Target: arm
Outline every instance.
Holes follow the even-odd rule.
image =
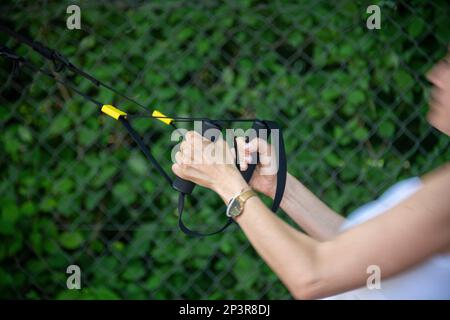
[[[394,275],[418,263],[435,254],[449,250],[450,246],[450,198],[448,192],[450,185],[450,165],[425,179],[423,188],[412,197],[390,210],[385,214],[348,231],[327,242],[318,242],[299,232],[271,213],[258,198],[253,198],[248,201],[243,214],[236,219],[252,244],[261,256],[277,274],[291,292],[297,298],[316,298],[328,296],[365,285],[368,276],[366,272],[368,265],[379,265],[383,279]],[[229,196],[228,188],[219,187],[218,192],[225,198]]]
[[[359,287],[365,284],[367,277],[366,270],[369,265],[378,265],[381,269],[384,279],[408,268],[439,252],[443,252],[450,248],[450,198],[447,193],[450,188],[450,165],[433,174],[425,178],[423,187],[412,197],[393,208],[383,215],[341,234],[332,240],[324,242],[320,242],[309,237],[291,227],[271,212],[258,198],[254,197],[247,201],[244,212],[236,220],[254,247],[296,298],[315,298],[327,296]],[[191,156],[184,152],[179,152],[176,157],[178,162],[173,167],[174,172],[178,175],[214,190],[227,202],[235,194],[247,185],[233,164],[217,164],[216,160],[205,159],[199,164],[191,163]],[[184,149],[198,149],[191,140],[202,139],[198,134],[191,134]],[[210,143],[203,140],[204,145]]]
[[[345,219],[330,208],[317,197],[292,175],[288,174],[285,192],[281,205],[282,209],[306,232],[314,238],[321,241],[330,239],[334,237],[338,234],[341,225]]]

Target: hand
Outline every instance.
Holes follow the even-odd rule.
[[[173,172],[178,176],[184,179],[189,180],[197,184],[211,189],[220,195],[226,204],[234,196],[248,186],[235,165],[235,158],[226,141],[220,139],[214,143],[203,137],[195,131],[190,131],[185,135],[185,139],[180,145],[180,151],[176,152],[175,159],[176,163],[172,167]]]
[[[272,164],[274,163],[274,159],[272,155],[275,155],[275,151],[272,146],[262,139],[256,138],[246,144],[244,138],[238,137],[236,140],[238,149],[238,153],[241,171],[247,170],[249,164],[257,160],[251,158],[251,153],[258,152],[260,161],[257,165],[255,170],[249,183],[252,188],[274,199],[276,188],[276,172],[274,172]]]

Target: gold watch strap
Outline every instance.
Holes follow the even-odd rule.
[[[243,203],[244,203],[250,198],[258,195],[251,189],[246,191],[245,191],[241,193],[238,197],[240,202]]]

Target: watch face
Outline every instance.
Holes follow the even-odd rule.
[[[238,216],[241,212],[241,205],[238,199],[236,198],[234,199],[232,199],[232,200],[228,207],[227,211],[227,215],[233,217],[234,217]]]

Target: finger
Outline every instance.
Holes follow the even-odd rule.
[[[182,155],[183,154],[185,153],[187,148],[188,148],[188,144],[186,140],[182,141],[180,144],[179,151]]]
[[[175,160],[176,170],[183,173],[181,174],[184,176],[188,176],[192,175],[189,173],[196,171],[193,165],[193,163],[191,159],[186,157],[183,153],[179,152],[178,151],[175,155]]]
[[[230,150],[231,154],[232,152],[233,159],[236,163],[236,149],[235,147],[231,147]]]
[[[188,166],[176,163],[172,165],[172,170],[176,176],[177,176],[184,179],[192,181],[192,171]]]
[[[188,140],[184,141],[180,144],[180,151],[185,159],[193,159],[194,155],[194,152],[195,144],[197,144],[192,141],[193,140],[187,141]]]
[[[270,166],[272,162],[273,161],[274,161],[273,157],[266,155],[265,156],[264,154],[259,156],[259,161],[262,167],[263,165],[263,167]]]
[[[178,151],[175,155],[175,160],[176,164],[180,165],[184,164],[184,160],[182,152]]]
[[[185,135],[185,137],[184,137],[186,142],[190,142],[194,140],[196,132],[191,130],[192,131],[188,131]]]
[[[197,140],[203,143],[208,142],[206,143],[211,143],[211,141],[196,131],[189,131],[189,138],[193,140]]]
[[[238,137],[237,136],[236,141],[237,150],[234,150],[235,153],[237,157],[238,162],[240,166],[240,169],[243,171],[247,170],[248,166],[248,164],[246,160],[248,155],[248,151],[247,153],[245,149],[246,142],[244,137]]]
[[[172,165],[172,170],[176,176],[183,178],[184,176],[183,177],[183,172],[180,165],[177,163],[176,163]]]
[[[259,138],[255,138],[248,143],[245,148],[248,153],[253,153],[258,151],[258,153],[262,154],[266,154],[268,155],[270,151],[270,146],[267,142],[266,140]]]
[[[180,143],[179,148],[179,152],[183,153],[183,149],[184,149],[186,144],[184,140]]]

